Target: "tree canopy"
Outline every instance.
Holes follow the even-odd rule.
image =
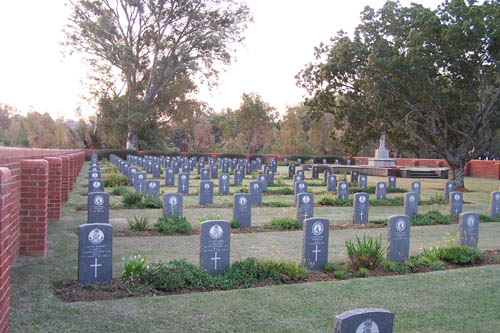
[[[416,4],[404,8],[399,2],[389,1],[378,12],[367,6],[361,15],[362,23],[356,28],[353,39],[343,32],[332,38],[330,45],[322,44],[315,49],[316,63],[310,64],[297,75],[297,84],[308,91],[310,97],[305,101],[314,117],[325,112],[335,115],[335,127],[345,129],[340,140],[351,153],[357,152],[362,146],[386,133],[394,146],[399,149],[416,151],[424,148],[447,160],[453,170],[453,175],[458,187],[463,187],[464,164],[488,150],[496,131],[499,127],[500,113],[499,103],[500,91],[499,61],[500,57],[500,2],[492,0],[480,4],[476,1],[449,0],[433,11]]]

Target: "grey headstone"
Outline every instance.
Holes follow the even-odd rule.
[[[233,210],[233,219],[237,220],[242,228],[247,228],[251,227],[251,199],[249,194],[243,193],[239,193],[234,195]]]
[[[311,270],[318,270],[323,269],[328,260],[328,251],[329,229],[329,220],[325,218],[308,218],[303,221],[303,238],[302,261],[303,266]]]
[[[405,215],[409,216],[410,218],[418,214],[418,210],[419,198],[417,194],[413,192],[408,192],[404,194],[404,203]]]
[[[369,209],[369,194],[360,192],[354,194],[353,205],[353,223],[356,224],[360,223],[364,224],[368,223]]]
[[[319,167],[317,166],[313,166],[312,169],[312,178],[314,179],[318,179],[319,177]]]
[[[445,187],[444,189],[446,201],[450,202],[449,201],[449,197],[450,193],[454,191],[454,184],[456,184],[452,181],[448,181],[445,183]]]
[[[242,186],[243,182],[243,176],[244,176],[242,171],[238,169],[237,168],[234,172],[234,182],[235,186]]]
[[[388,179],[388,187],[392,188],[396,188],[397,186],[397,180],[395,176],[389,176]]]
[[[359,178],[359,188],[363,189],[367,189],[367,176],[365,175],[360,175]]]
[[[349,183],[344,181],[340,182],[338,182],[337,189],[337,198],[339,199],[348,200],[349,194]]]
[[[301,166],[302,161],[301,158],[298,158],[297,161],[298,166]]]
[[[254,205],[261,205],[262,203],[262,184],[258,181],[251,181],[249,187],[249,192],[251,199],[251,204]]]
[[[334,175],[330,175],[327,180],[327,191],[336,191],[337,185],[337,177]]]
[[[410,221],[410,217],[406,215],[394,215],[389,217],[388,222],[388,243],[389,243],[387,251],[389,261],[402,262],[408,259],[409,253],[410,231],[411,222]]]
[[[104,192],[94,192],[89,194],[88,195],[88,215],[87,222],[88,224],[99,223],[109,223],[109,194]]]
[[[78,272],[78,280],[80,285],[87,285],[95,282],[104,283],[109,283],[112,279],[112,225],[103,223],[95,223],[93,224],[87,224],[79,225]]]
[[[137,193],[138,192],[144,192],[145,190],[145,182],[147,178],[147,176],[145,172],[138,172],[135,174],[134,183],[134,187]]]
[[[175,186],[175,173],[173,168],[167,167],[165,170],[165,185],[170,186]]]
[[[334,333],[393,333],[394,314],[388,310],[382,309],[370,309],[358,309],[347,311],[339,315],[335,316],[334,323]]]
[[[322,162],[323,165],[326,165],[327,164],[327,160],[325,159],[323,159]]]
[[[129,167],[128,175],[129,181],[129,185],[132,186],[134,185],[135,175],[138,171],[139,170],[135,167],[131,167],[130,169]]]
[[[145,194],[148,196],[154,197],[158,197],[160,194],[160,181],[158,180],[146,180],[145,185]]]
[[[491,193],[490,206],[490,215],[493,216],[499,216],[500,214],[500,192],[498,191]]]
[[[185,173],[179,173],[178,178],[178,193],[189,194],[189,174]]]
[[[305,179],[304,170],[297,170],[296,175],[298,175],[302,177],[304,179]]]
[[[169,194],[164,194],[163,197],[163,210],[162,215],[164,216],[175,215],[179,216],[183,216],[183,195],[179,193],[171,193]]]
[[[90,171],[88,174],[89,181],[90,180],[94,180],[101,179],[101,172],[99,171]]]
[[[325,170],[323,174],[324,177],[323,178],[324,182],[328,182],[328,178],[331,174],[331,171],[329,170]]]
[[[210,170],[207,168],[203,168],[202,170],[201,168],[200,175],[200,180],[210,180]]]
[[[414,181],[416,182],[412,182],[411,187],[411,192],[413,192],[417,194],[420,200],[421,192],[421,183],[418,181]]]
[[[293,177],[295,174],[295,169],[296,171],[295,164],[291,164],[290,166],[289,164],[288,171],[288,177]]]
[[[307,192],[307,183],[303,181],[299,181],[301,182],[295,182],[294,187],[294,202],[296,205],[297,201],[297,198],[298,194]]]
[[[89,193],[96,192],[104,192],[104,181],[99,179],[94,179],[96,180],[90,180],[89,183],[89,187],[88,191]]]
[[[262,191],[266,191],[267,189],[268,182],[268,178],[266,174],[259,174],[257,180],[262,183]]]
[[[273,170],[268,170],[266,174],[267,175],[267,179],[268,185],[274,185],[274,177],[275,171]]]
[[[387,184],[384,182],[377,182],[376,185],[376,199],[385,199],[387,196]]]
[[[160,178],[161,176],[161,171],[160,164],[158,163],[153,163],[152,168],[153,178]]]
[[[358,183],[359,175],[358,171],[351,171],[351,183]]]
[[[199,202],[200,205],[212,205],[213,203],[213,182],[211,181],[200,181]]]
[[[213,179],[217,179],[218,177],[218,165],[214,164],[213,163],[210,167],[210,178]]]
[[[450,214],[453,215],[458,215],[462,213],[463,198],[463,194],[460,192],[450,192],[449,199],[450,197]]]
[[[293,176],[293,180],[294,184],[298,182],[300,182],[304,181],[304,179],[303,175],[297,175],[297,174]]]
[[[308,218],[310,218],[314,216],[314,195],[310,193],[299,193],[297,196],[297,210],[296,217],[299,222],[303,225],[304,220]]]
[[[230,260],[230,222],[219,220],[209,220],[201,223],[200,230],[200,268],[211,273],[229,268]]]
[[[230,179],[229,174],[225,173],[221,173],[220,175],[219,173],[219,194],[229,194],[230,190]]]
[[[470,247],[477,248],[478,244],[479,228],[479,213],[464,212],[459,215],[459,222],[460,246],[466,246]]]

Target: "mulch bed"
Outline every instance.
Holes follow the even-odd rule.
[[[126,231],[119,231],[113,232],[113,237],[137,237],[160,236],[186,236],[186,234],[179,234],[181,233],[165,235],[155,230],[135,231],[128,230]],[[302,231],[302,228],[291,230],[284,230],[274,229],[267,225],[261,226],[255,226],[248,228],[231,228],[231,234],[244,234],[251,233],[274,232]],[[329,230],[361,229],[386,228],[386,226],[384,225],[373,223],[367,224],[350,224],[334,225],[330,225]],[[193,228],[190,235],[200,235],[200,228]]]
[[[67,280],[54,283],[55,294],[64,302],[94,301],[116,299],[128,297],[148,297],[174,295],[201,292],[207,292],[203,290],[196,290],[184,289],[173,292],[168,292],[159,290],[128,280],[121,278],[114,278],[110,283],[96,283],[89,286],[83,286],[79,285],[77,280]],[[500,250],[488,250],[484,252],[485,258],[482,262],[472,265],[457,265],[446,263],[444,270],[482,266],[487,265],[500,264]],[[304,280],[299,281],[291,280],[284,280],[281,284],[296,284],[316,282],[333,281],[340,280],[333,277],[331,272],[321,270],[317,271],[309,271],[309,276]],[[398,272],[386,272],[380,266],[375,270],[370,272],[370,276],[374,276],[378,277],[400,275]],[[275,285],[274,281],[268,280],[252,286],[249,288],[254,288]],[[416,273],[424,273],[432,270],[424,266]],[[406,273],[410,275],[415,273]]]

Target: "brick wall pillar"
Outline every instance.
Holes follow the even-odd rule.
[[[61,217],[62,197],[62,159],[58,157],[46,157],[45,160],[47,160],[49,165],[48,184],[48,221],[59,221]]]
[[[47,252],[47,232],[48,210],[48,182],[49,166],[47,160],[21,160],[21,181],[20,188],[21,192],[20,199],[20,254],[28,256],[45,256]]]
[[[6,168],[0,167],[0,332],[8,332],[9,330],[10,293],[10,276],[12,260],[10,255],[12,243],[9,230],[10,220],[10,211],[14,203],[11,199],[10,193],[12,185],[10,170]]]
[[[79,165],[78,172],[80,172],[84,164],[85,160],[85,152],[80,152],[79,154],[78,152],[79,160]]]
[[[62,201],[66,203],[69,199],[70,185],[69,187],[70,179],[70,158],[67,156],[61,156],[62,164],[62,174],[61,185]]]
[[[69,188],[71,192],[73,189],[73,185],[75,181],[76,177],[75,176],[75,158],[73,154],[69,154],[71,155],[68,155],[70,160],[69,175]]]

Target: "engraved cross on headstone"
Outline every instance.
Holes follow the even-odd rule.
[[[93,265],[91,263],[90,267],[94,267],[95,273],[94,277],[97,278],[97,268],[102,266],[102,264],[97,264],[98,259],[96,258],[95,257],[95,261]]]
[[[217,270],[217,260],[220,260],[221,258],[222,257],[217,257],[217,251],[216,251],[213,258],[210,259],[213,260],[215,263],[215,270]]]
[[[322,251],[318,249],[318,245],[316,243],[315,248],[316,249],[311,252],[315,253],[315,260],[317,263],[318,259],[318,253]]]

